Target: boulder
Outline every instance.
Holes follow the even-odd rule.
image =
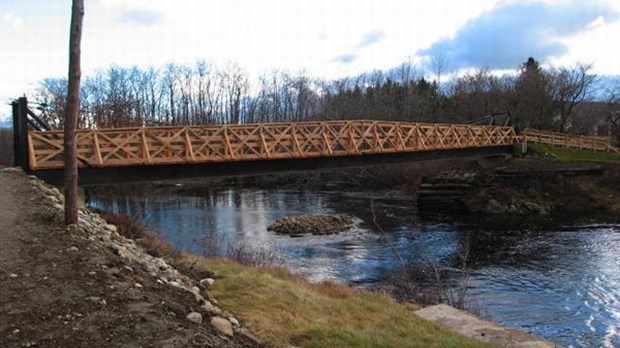
[[[204,287],[211,287],[214,283],[214,279],[210,278],[206,278],[199,281],[200,285],[202,285]]]
[[[201,324],[203,319],[202,315],[200,313],[196,312],[190,312],[186,317],[188,320],[192,322],[197,324]]]
[[[485,208],[488,213],[496,214],[500,214],[506,211],[506,207],[502,205],[494,199],[490,199],[487,204]]]
[[[545,211],[545,209],[536,203],[534,202],[525,202],[524,201],[523,206],[527,212],[538,214],[543,214]]]
[[[221,309],[215,306],[210,302],[206,300],[204,300],[202,307],[205,310],[209,313],[218,315],[222,313]]]
[[[230,321],[220,317],[212,317],[211,320],[211,325],[217,330],[229,336],[233,336],[233,327]]]

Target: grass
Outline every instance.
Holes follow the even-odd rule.
[[[328,282],[312,284],[282,268],[260,269],[246,266],[224,259],[205,259],[183,253],[177,260],[181,269],[190,265],[197,270],[214,271],[218,278],[211,292],[224,309],[233,312],[257,336],[275,346],[332,347],[489,347],[484,344],[457,334],[416,316],[412,313],[414,306],[396,302],[386,294],[356,290],[346,286]]]
[[[123,234],[138,241],[150,255],[170,257],[177,268],[187,275],[196,274],[198,278],[215,274],[217,279],[210,292],[219,302],[222,308],[231,312],[262,341],[274,346],[333,347],[490,347],[488,345],[463,336],[418,317],[411,312],[419,307],[410,304],[398,303],[385,293],[359,291],[347,286],[329,282],[313,284],[281,267],[252,267],[222,258],[204,258],[189,254],[177,252],[172,245],[157,235],[144,231],[144,221],[137,216],[125,217],[113,214],[101,212],[108,222],[116,225]]]
[[[620,163],[620,154],[614,153],[595,152],[591,151],[567,148],[557,147],[541,144],[528,144],[528,149],[539,156],[545,158],[549,158],[555,161],[564,162],[587,162],[610,163]]]

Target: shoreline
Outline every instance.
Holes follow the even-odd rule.
[[[188,343],[193,338],[200,337],[215,341],[228,337],[222,346],[260,346],[251,332],[242,325],[238,326],[239,322],[248,322],[256,330],[256,324],[249,319],[244,320],[244,313],[239,313],[239,321],[224,309],[218,309],[218,301],[210,294],[217,291],[217,285],[232,282],[236,283],[240,278],[235,281],[223,274],[215,274],[215,284],[205,285],[191,277],[210,275],[196,266],[195,256],[180,254],[166,256],[162,254],[157,257],[153,256],[135,241],[122,237],[117,232],[119,228],[106,223],[97,214],[84,209],[80,213],[80,225],[58,230],[63,240],[69,237],[71,246],[63,250],[63,254],[67,253],[83,254],[74,262],[83,262],[91,260],[94,255],[86,256],[95,253],[97,262],[109,263],[106,259],[116,260],[112,273],[103,271],[100,281],[90,285],[96,287],[100,284],[104,284],[119,277],[128,277],[133,281],[136,276],[140,275],[140,281],[133,284],[129,283],[129,288],[124,288],[123,292],[144,293],[148,298],[151,293],[157,294],[158,298],[172,296],[182,303],[196,303],[186,308],[193,310],[186,312],[179,307],[173,307],[178,314],[170,319],[186,331],[199,330],[201,336],[184,334],[177,338]],[[296,289],[306,289],[308,296],[314,296],[327,288],[332,296],[337,296],[329,301],[358,301],[363,299],[363,306],[374,306],[373,302],[385,296],[379,293],[354,290],[347,286],[325,283],[313,285],[283,270],[250,268],[251,277],[284,277],[279,280]],[[385,298],[385,305],[392,309],[395,320],[410,327],[416,339],[434,337],[431,342],[436,346],[451,345],[459,341],[459,346],[480,346],[472,341],[426,322],[422,322],[415,318],[407,306],[402,305]],[[11,179],[29,186],[28,190],[20,189],[22,193],[28,192],[37,197],[39,209],[45,209],[47,215],[45,224],[59,225],[62,208],[62,195],[55,189],[32,177],[28,178],[14,169],[3,169],[0,175],[12,177]],[[129,305],[133,300],[124,298],[120,295],[111,295],[118,289],[113,286],[108,291],[109,297],[105,295],[106,291],[102,288],[104,295],[87,297],[74,305],[89,307],[80,309],[82,317],[71,317],[77,329],[84,318],[88,318],[93,305],[98,306],[100,312]],[[24,341],[18,337],[26,337],[28,344],[33,343],[46,346],[36,332],[49,329],[31,323],[32,332],[2,327],[0,332],[7,333],[7,346],[22,345]],[[323,339],[330,342],[339,335],[334,332],[310,331],[316,334],[298,336],[292,341],[305,345]],[[105,342],[115,342],[127,340],[125,335],[111,335]],[[227,329],[219,329],[213,322],[213,318],[220,318],[228,324],[224,325]],[[98,340],[84,333],[80,340],[91,345]],[[191,313],[202,314],[200,318],[211,318],[211,325],[207,324],[210,320],[206,319],[196,326],[192,321],[198,316]],[[74,342],[72,336],[68,335],[56,342]],[[140,338],[150,342],[161,337],[161,333],[155,337],[151,336]],[[230,264],[226,267],[241,269],[246,266]],[[232,335],[222,333],[231,327],[233,331]],[[390,336],[381,336],[388,341],[397,338]],[[257,302],[253,299],[249,298],[247,306]],[[98,275],[99,271],[90,271],[84,276],[89,277],[91,272]],[[385,333],[391,329],[383,327],[380,332]],[[200,262],[222,262],[224,261],[205,260]],[[220,297],[222,304],[226,305],[226,300]],[[119,326],[111,331],[125,329]],[[3,277],[2,282],[11,281]],[[33,254],[34,262],[38,259]],[[74,276],[68,273],[63,276]],[[284,297],[278,301],[286,301]],[[265,342],[271,342],[268,337]],[[168,258],[167,262],[161,257]],[[185,260],[184,264],[178,260]]]
[[[261,347],[260,343],[253,339],[247,330],[225,311],[221,310],[203,285],[180,272],[163,258],[150,255],[134,241],[120,236],[117,226],[108,224],[97,214],[85,209],[79,210],[79,224],[65,227],[62,223],[64,197],[57,189],[14,168],[5,168],[0,171],[3,204],[2,219],[6,224],[0,231],[3,243],[0,247],[2,258],[0,280],[0,345],[4,347],[40,346],[45,347],[71,346],[76,347],[129,346],[189,347],[197,340],[228,347]]]
[[[91,192],[103,191],[106,196],[148,195],[152,193],[182,195],[186,193],[192,195],[206,187],[223,189],[254,188],[269,190],[307,191],[353,195],[362,199],[380,201],[383,197],[398,198],[415,210],[415,214],[424,222],[437,223],[446,222],[488,230],[530,229],[534,228],[551,229],[558,227],[588,223],[620,223],[620,163],[552,162],[535,158],[509,160],[498,169],[481,167],[476,161],[465,160],[453,168],[443,161],[426,166],[420,164],[402,165],[310,173],[271,175],[164,182],[140,185],[121,185],[92,187]],[[361,208],[365,215],[372,215],[365,206]]]

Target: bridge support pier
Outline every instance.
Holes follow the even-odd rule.
[[[521,143],[514,144],[513,149],[513,156],[516,157],[523,157],[527,152],[527,141],[523,140],[525,141],[519,142]]]

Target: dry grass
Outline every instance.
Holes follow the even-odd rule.
[[[149,233],[145,233],[141,238],[137,240],[139,244],[143,247],[148,254],[157,257],[175,257],[178,253],[174,246],[170,243],[157,234]]]
[[[147,232],[147,224],[145,220],[138,214],[130,216],[109,212],[98,210],[95,211],[108,223],[116,226],[119,234],[127,238],[134,239],[138,239],[143,237]]]
[[[223,259],[206,259],[184,254],[177,259],[181,266],[191,265],[198,270],[213,271],[218,277],[211,291],[225,309],[235,313],[254,334],[271,344],[278,346],[296,345],[306,347],[482,347],[486,345],[459,335],[412,315],[412,306],[396,302],[386,294],[356,290],[346,286],[328,282],[313,285],[283,268],[261,269],[245,266]]]
[[[223,308],[232,312],[262,341],[275,346],[330,347],[489,347],[484,344],[465,337],[415,316],[412,311],[418,307],[397,302],[385,293],[358,291],[350,287],[330,282],[311,284],[302,277],[291,273],[283,267],[257,268],[221,258],[208,259],[175,251],[174,247],[158,235],[141,230],[141,220],[133,217],[108,216],[107,222],[115,224],[129,236],[141,236],[136,240],[152,255],[172,258],[175,266],[184,273],[194,277],[217,277],[211,292]]]
[[[284,263],[284,257],[274,249],[271,245],[241,240],[239,241],[230,241],[220,234],[205,234],[198,242],[201,246],[203,250],[202,255],[207,258],[213,258],[222,257],[248,266],[264,268],[268,268],[280,266]]]
[[[136,240],[145,250],[149,254],[156,257],[176,257],[178,253],[173,245],[157,234],[148,231],[147,222],[138,214],[128,216],[100,210],[95,211],[108,223],[116,226],[119,234],[127,238]]]

